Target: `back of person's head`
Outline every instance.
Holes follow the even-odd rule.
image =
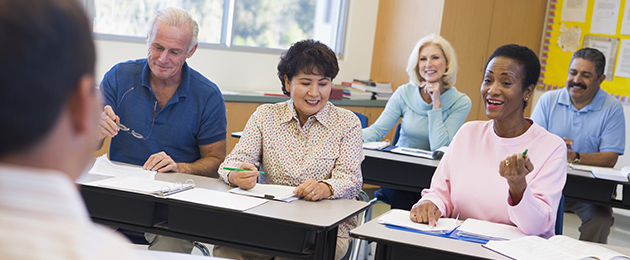
[[[168,7],[163,9],[157,10],[156,12],[149,22],[147,28],[147,40],[149,43],[152,38],[153,29],[157,21],[161,22],[168,25],[178,27],[186,26],[190,26],[191,32],[192,32],[191,39],[187,52],[190,52],[193,48],[198,43],[198,39],[199,27],[197,21],[193,19],[189,12],[183,9],[175,7]]]
[[[44,139],[58,121],[60,113],[82,76],[94,74],[95,51],[90,24],[81,4],[75,0],[0,0],[0,89],[4,94],[0,96],[0,149],[0,157],[10,154],[28,151]]]
[[[540,62],[537,56],[531,49],[527,47],[514,44],[508,44],[500,47],[495,50],[488,60],[484,68],[484,72],[487,69],[488,65],[494,58],[498,57],[502,57],[509,58],[515,61],[520,64],[523,70],[523,78],[522,85],[523,91],[530,85],[536,86],[539,79],[541,68]],[[524,107],[528,106],[527,105],[527,101],[524,101]]]
[[[606,59],[603,53],[596,49],[592,48],[582,48],[574,53],[572,57],[572,61],[577,58],[585,59],[594,63],[597,75],[598,78],[602,76],[604,73],[604,71],[606,63]]]
[[[337,76],[339,69],[337,58],[334,52],[326,45],[318,41],[310,39],[306,39],[295,43],[286,51],[282,55],[277,67],[278,71],[278,76],[282,84],[282,90],[285,95],[290,96],[290,95],[285,84],[285,76],[290,80],[296,75],[301,72],[307,74],[315,74],[331,78],[331,80]]]
[[[458,70],[458,64],[455,50],[447,40],[440,36],[435,34],[429,34],[418,41],[414,47],[409,57],[406,70],[409,76],[409,82],[419,87],[425,79],[420,75],[418,66],[420,51],[425,47],[431,45],[437,45],[442,51],[446,60],[446,70],[442,78],[445,84],[445,88],[449,88],[455,85],[456,81],[456,77]]]

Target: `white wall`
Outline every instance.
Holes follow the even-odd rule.
[[[276,67],[279,59],[279,54],[267,54],[198,48],[196,52],[188,61],[189,65],[207,77],[218,85],[220,89],[234,91],[257,91],[281,93]],[[340,72],[334,82],[349,81],[355,78],[369,79],[370,73],[378,8],[378,0],[349,0],[345,42],[343,53],[339,60]],[[99,82],[105,73],[116,63],[132,59],[145,58],[147,54],[147,48],[145,43],[134,43],[103,40],[96,40],[97,54],[96,78]]]
[[[630,105],[625,104],[624,106],[623,104],[625,120],[626,128],[626,146],[624,155],[620,156],[614,168],[621,168],[625,166],[630,166],[630,135],[627,134],[630,129]],[[532,108],[535,106],[544,91],[536,89],[534,93]]]

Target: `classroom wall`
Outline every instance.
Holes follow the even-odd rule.
[[[255,91],[281,93],[276,67],[279,59],[279,54],[269,54],[216,49],[198,48],[195,54],[188,60],[188,64],[217,84],[221,90],[240,91]],[[346,28],[346,35],[343,53],[339,59],[340,72],[334,82],[349,81],[355,78],[364,79],[369,79],[371,66],[376,24],[376,19],[378,11],[378,0],[349,0]],[[96,77],[99,82],[107,71],[116,63],[132,59],[146,58],[147,48],[145,43],[120,42],[108,40],[96,39],[97,55]]]

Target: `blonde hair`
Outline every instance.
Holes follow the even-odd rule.
[[[406,70],[409,76],[409,82],[419,87],[425,79],[420,75],[418,66],[420,50],[426,46],[433,45],[440,47],[446,59],[446,70],[442,77],[442,79],[445,84],[444,88],[451,88],[456,82],[456,76],[458,69],[458,65],[455,51],[449,42],[440,36],[434,34],[430,34],[420,39],[416,44],[409,57],[409,58]]]
[[[191,41],[188,48],[187,53],[188,54],[198,42],[198,35],[199,29],[197,21],[193,19],[189,12],[183,9],[175,7],[168,7],[163,9],[157,10],[155,14],[151,19],[148,24],[147,31],[147,39],[149,42],[152,36],[152,32],[156,22],[160,21],[168,25],[178,27],[187,25],[191,26],[192,35],[191,37]]]

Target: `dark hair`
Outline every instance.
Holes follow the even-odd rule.
[[[46,137],[58,119],[61,110],[82,76],[87,74],[94,75],[95,51],[90,24],[81,4],[75,0],[0,0],[0,89],[3,93],[0,97],[0,149],[0,156],[29,149]]]
[[[536,86],[540,76],[541,67],[540,62],[536,54],[532,50],[527,47],[514,44],[507,44],[509,45],[504,45],[496,49],[489,59],[485,66],[484,71],[486,70],[489,63],[496,57],[504,57],[512,59],[519,63],[522,67],[524,71],[523,79],[522,84],[523,92],[527,86],[532,85]],[[524,101],[524,109],[527,105],[527,101]]]
[[[307,39],[294,43],[287,51],[282,54],[277,67],[278,71],[278,76],[282,85],[282,90],[285,95],[290,96],[284,79],[285,75],[290,80],[297,74],[301,72],[308,74],[318,74],[333,79],[337,76],[339,69],[338,62],[335,54],[329,47],[322,43],[311,39]]]
[[[601,75],[605,74],[604,73],[605,66],[606,62],[606,59],[603,53],[596,49],[592,48],[582,48],[574,53],[572,57],[572,61],[576,58],[581,58],[590,61],[594,63],[598,79]]]

